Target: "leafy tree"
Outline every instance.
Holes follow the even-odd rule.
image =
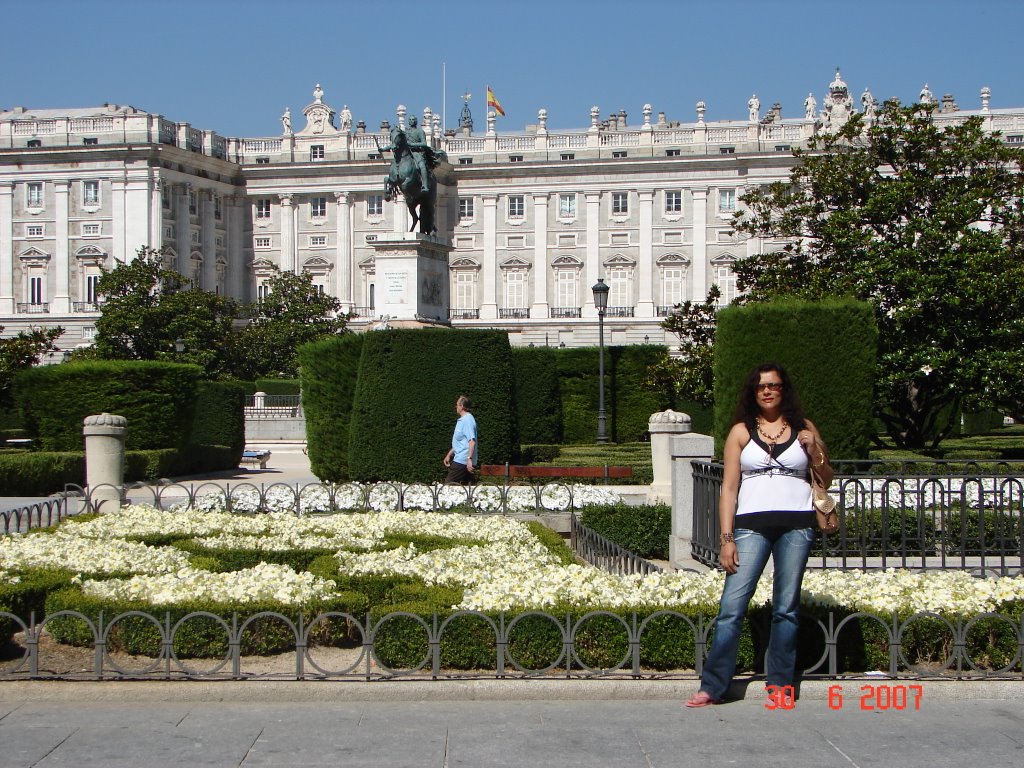
[[[162,264],[162,252],[143,246],[135,259],[103,273],[98,282],[98,291],[105,299],[96,327],[95,356],[103,359],[164,360],[201,365],[208,377],[215,378],[231,371],[235,349],[233,323],[238,314],[235,300],[194,288],[185,277]],[[184,352],[176,352],[178,339],[184,342]]]
[[[1024,277],[1023,153],[985,131],[977,116],[947,127],[938,125],[925,105],[905,107],[890,101],[881,109],[878,123],[867,128],[858,115],[837,133],[815,137],[807,149],[794,151],[799,160],[788,183],[776,183],[743,196],[748,210],[736,213],[736,229],[751,235],[790,241],[783,250],[742,259],[735,265],[738,287],[749,292],[746,300],[761,301],[784,295],[813,299],[829,296],[852,296],[874,304],[879,332],[879,366],[875,410],[892,438],[901,448],[934,446],[953,429],[961,405],[1002,407],[1019,416],[1022,409],[1021,371],[1024,367],[1024,304],[1017,293]],[[832,364],[842,365],[842,350],[836,350]]]
[[[57,350],[55,342],[65,331],[60,327],[54,328],[34,328],[29,331],[21,331],[15,337],[0,338],[0,408],[9,408],[11,404],[11,392],[10,385],[15,373],[38,364],[45,355]],[[0,326],[0,334],[4,327]]]
[[[312,282],[311,275],[277,271],[267,282],[267,293],[262,301],[252,307],[251,323],[239,332],[237,341],[238,357],[236,372],[239,378],[250,379],[261,377],[294,378],[298,376],[297,348],[303,344],[346,332],[346,320],[338,314],[341,306],[337,298],[321,292]]]
[[[662,327],[676,334],[680,338],[679,357],[672,357],[666,351],[660,360],[649,369],[646,385],[658,391],[673,392],[679,399],[695,401],[707,406],[713,405],[713,353],[716,326],[715,317],[721,292],[717,285],[712,285],[705,302],[699,303],[688,301],[681,305],[662,322]]]

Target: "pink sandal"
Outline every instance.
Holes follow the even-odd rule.
[[[712,696],[707,692],[700,690],[691,697],[684,705],[689,708],[697,708],[720,704],[722,703],[722,699],[718,699]]]

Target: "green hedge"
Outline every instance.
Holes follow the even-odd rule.
[[[85,452],[41,452],[26,452],[0,453],[0,486],[7,495],[26,496],[43,496],[63,491],[67,484],[84,487],[86,480]],[[124,481],[129,482],[144,481],[173,476],[181,465],[180,453],[175,448],[143,451],[126,451]],[[222,446],[204,446],[197,449],[202,454],[216,453],[216,459],[222,463],[230,449]]]
[[[633,506],[623,503],[612,505],[597,505],[585,507],[580,516],[581,523],[626,549],[645,558],[667,560],[671,530],[671,507],[664,504]]]
[[[298,350],[303,405],[306,421],[307,448],[312,471],[322,481],[340,482],[349,479],[350,423],[364,334],[347,334],[302,345]]]
[[[355,393],[351,423],[349,471],[352,478],[363,481],[398,479],[408,482],[429,482],[444,478],[442,459],[450,446],[452,432],[457,418],[453,404],[459,394],[470,396],[479,432],[479,462],[487,464],[511,461],[519,449],[515,416],[512,354],[505,331],[426,329],[376,331],[365,335]]]
[[[16,615],[29,625],[33,614],[37,623],[45,616],[45,602],[49,593],[67,586],[73,574],[65,571],[37,569],[22,575],[17,583],[0,583],[0,611],[5,611]],[[8,618],[0,617],[0,647],[15,632],[20,631],[20,625]]]
[[[258,379],[247,386],[247,394],[251,395],[258,391],[263,392],[268,395],[295,396],[300,394],[301,390],[300,379]]]
[[[515,398],[520,441],[524,443],[555,444],[562,442],[563,434],[563,412],[559,382],[558,361],[559,350],[547,347],[515,347],[513,353],[515,376]]]
[[[651,414],[670,408],[690,414],[694,432],[710,433],[712,425],[711,409],[692,402],[671,400],[666,393],[653,391],[644,385],[648,370],[657,360],[664,347],[655,345],[607,346],[605,350],[605,407],[608,436],[612,442],[633,442],[645,439]],[[599,395],[598,386],[599,348],[558,349],[556,356],[563,415],[563,443],[591,443],[596,436]]]
[[[148,361],[82,361],[68,364],[38,367],[19,373],[15,380],[15,399],[24,414],[26,427],[40,449],[46,451],[77,451],[83,449],[82,425],[87,416],[106,412],[126,417],[128,424],[126,446],[129,450],[140,450],[184,447],[190,433],[196,400],[197,383],[202,370],[196,366]]]
[[[216,381],[204,381],[197,384],[194,416],[185,454],[194,457],[190,471],[205,472],[238,467],[245,445],[245,413],[246,391],[244,385],[238,382]]]
[[[877,332],[870,304],[852,300],[836,299],[823,302],[782,301],[729,307],[718,313],[714,368],[716,453],[720,455],[743,384],[749,371],[758,364],[773,361],[785,367],[793,381],[806,414],[818,427],[834,458],[863,458],[867,456],[873,425],[873,394]]]

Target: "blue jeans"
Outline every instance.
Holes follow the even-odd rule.
[[[766,655],[767,685],[784,686],[793,685],[795,674],[796,647],[802,579],[814,534],[810,527],[769,533],[739,528],[734,533],[740,564],[736,573],[727,575],[716,621],[711,649],[703,665],[700,688],[715,698],[723,698],[729,688],[735,669],[743,623],[749,603],[770,555],[774,562],[774,574],[770,639]]]

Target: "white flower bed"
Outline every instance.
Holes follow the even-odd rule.
[[[272,600],[295,606],[333,593],[337,584],[282,566],[262,565],[221,575],[190,567],[186,554],[172,547],[154,548],[128,539],[176,532],[210,547],[246,548],[265,551],[309,547],[334,549],[342,574],[395,574],[421,578],[425,583],[462,587],[464,596],[456,608],[490,611],[556,608],[642,608],[699,606],[713,613],[722,589],[724,574],[660,573],[619,577],[585,565],[560,566],[523,523],[507,517],[391,511],[306,517],[280,513],[251,516],[223,513],[209,501],[204,509],[163,512],[137,504],[87,522],[66,521],[56,532],[0,538],[0,585],[10,582],[28,568],[62,568],[89,574],[129,572],[132,578],[84,580],[83,589],[97,597],[138,600],[162,606],[194,598],[240,604]],[[804,602],[809,605],[840,606],[877,613],[931,611],[964,614],[998,610],[1008,602],[1024,600],[1024,577],[978,579],[959,571],[913,573],[908,571],[842,572],[808,572],[804,581]],[[415,534],[451,538],[452,547],[424,552],[412,545],[390,550],[379,549],[395,534]],[[765,605],[771,597],[771,576],[760,581],[751,604]]]

